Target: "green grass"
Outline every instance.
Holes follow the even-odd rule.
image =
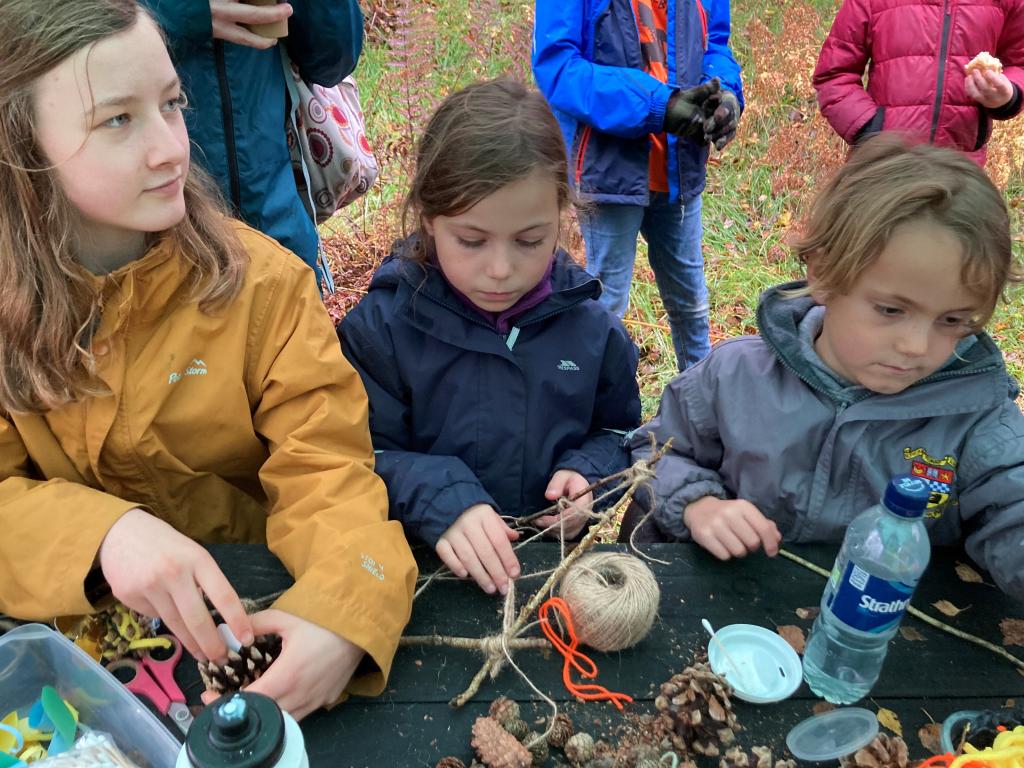
[[[733,0],[733,47],[743,67],[747,105],[737,139],[710,165],[704,203],[704,246],[713,340],[754,331],[754,312],[759,294],[771,285],[803,275],[787,245],[816,186],[842,160],[844,149],[818,114],[809,76],[839,0],[786,0],[770,4],[747,0]],[[368,43],[357,70],[369,135],[382,162],[380,182],[362,203],[326,225],[326,233],[359,230],[364,241],[382,242],[399,233],[395,205],[406,189],[412,136],[417,134],[430,110],[453,89],[478,79],[503,74],[528,78],[532,3],[506,0],[405,0],[415,11],[409,33],[419,40],[411,57],[396,54],[381,43]],[[653,412],[663,387],[676,371],[666,320],[641,241],[626,324],[641,350],[640,379],[645,418]],[[989,168],[1009,199],[1016,233],[1020,233],[1024,214],[1024,186],[1019,165],[1024,149],[1024,117],[1001,127],[993,143]],[[1018,311],[1024,288],[1013,288],[988,327],[1003,349],[1011,372],[1019,378],[1024,374],[1024,315]],[[1018,258],[1024,255],[1024,242],[1018,237],[1014,245]],[[387,30],[379,39],[395,39]],[[353,252],[352,259],[369,257]]]

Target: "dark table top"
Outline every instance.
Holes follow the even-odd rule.
[[[386,691],[376,699],[354,698],[330,711],[318,712],[302,721],[311,766],[432,766],[444,755],[456,755],[470,763],[470,726],[496,696],[506,695],[520,701],[527,722],[547,716],[550,708],[509,668],[484,683],[476,697],[459,711],[447,702],[464,690],[484,660],[477,652],[447,648],[418,646],[399,648]],[[636,647],[614,654],[588,652],[601,670],[597,682],[635,697],[627,711],[652,714],[657,685],[692,662],[708,645],[699,619],[706,617],[716,628],[739,622],[771,627],[793,624],[809,631],[812,621],[798,618],[796,608],[818,606],[825,579],[789,560],[756,554],[739,561],[719,562],[695,545],[646,545],[644,551],[669,565],[651,564],[662,589],[659,617],[650,635]],[[907,615],[903,626],[916,628],[924,639],[911,641],[897,635],[890,648],[881,677],[867,700],[857,704],[874,710],[885,706],[898,714],[912,757],[927,756],[916,735],[920,726],[961,709],[997,709],[1013,698],[1024,702],[1024,676],[1008,661]],[[1024,617],[1024,604],[1009,599],[990,584],[965,583],[953,570],[962,553],[937,549],[912,604],[948,624],[1001,645],[1000,620]],[[407,635],[440,634],[480,638],[500,629],[501,600],[486,595],[471,583],[450,580],[433,582],[415,604]],[[624,717],[608,703],[576,703],[561,682],[562,659],[558,654],[522,649],[514,658],[531,680],[595,738],[613,733]],[[740,746],[765,745],[781,756],[787,731],[809,715],[818,700],[803,683],[790,700],[761,706],[735,700]],[[262,546],[223,545],[209,548],[242,597],[260,597],[286,587],[291,581],[280,563]],[[557,544],[537,543],[519,551],[525,574],[554,566],[559,556]],[[833,546],[789,547],[796,554],[829,569],[837,548]],[[180,665],[179,675],[191,701],[198,701],[201,686],[192,665]],[[965,610],[954,618],[942,616],[930,603],[945,599]],[[417,552],[422,573],[431,573],[438,564],[432,553]],[[519,603],[541,585],[542,578],[521,581]]]

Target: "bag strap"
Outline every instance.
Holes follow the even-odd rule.
[[[326,286],[328,294],[333,294],[336,290],[331,271],[317,225],[315,204],[312,194],[312,185],[305,157],[299,145],[295,154],[298,156],[301,171],[306,184],[306,199],[302,202],[308,206],[308,212],[313,221],[317,239],[317,262],[320,267]],[[279,41],[278,47],[290,102],[290,106],[288,118],[295,134],[297,144],[300,138],[297,116],[301,101],[296,82],[291,60],[284,43]]]
[[[87,486],[87,481],[74,465],[69,458],[43,415],[34,413],[8,415],[23,441],[30,459],[38,468],[45,479],[59,478]]]

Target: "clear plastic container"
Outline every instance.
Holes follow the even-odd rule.
[[[15,629],[0,637],[0,716],[12,710],[26,712],[39,697],[43,686],[49,685],[78,710],[81,724],[111,735],[123,753],[142,768],[174,768],[180,743],[150,711],[112,675],[102,668],[84,652],[60,634],[41,624],[29,624]]]

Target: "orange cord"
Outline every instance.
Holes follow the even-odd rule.
[[[602,686],[595,684],[577,684],[571,680],[571,670],[575,669],[583,678],[592,679],[599,673],[596,665],[588,656],[577,650],[578,642],[568,605],[562,598],[554,597],[545,601],[540,607],[538,613],[541,628],[546,637],[564,657],[563,674],[563,681],[566,688],[571,694],[584,701],[610,701],[620,710],[624,709],[622,702],[632,702],[633,698],[627,694],[612,692]],[[565,641],[548,617],[550,610],[560,614],[569,637],[569,644]]]
[[[932,756],[918,764],[917,768],[932,768],[933,766],[936,768],[948,768],[955,757],[952,753],[946,753]]]

